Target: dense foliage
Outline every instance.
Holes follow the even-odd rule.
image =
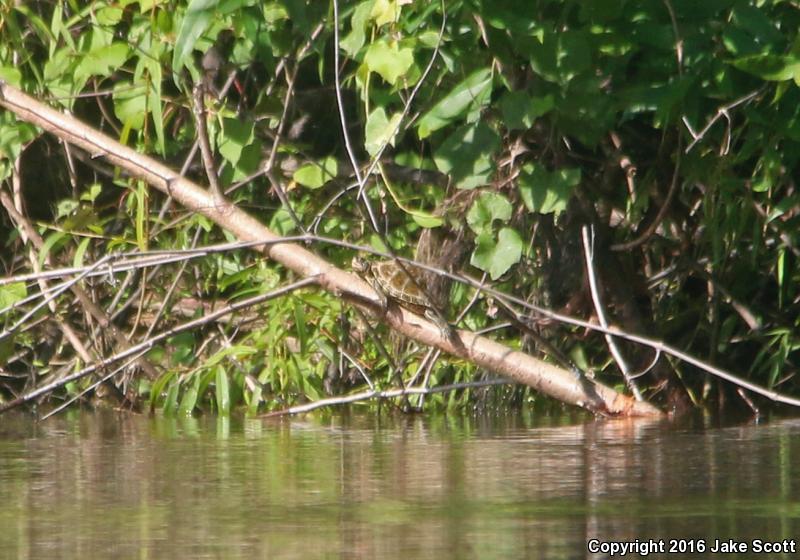
[[[53,1],[4,4],[0,13],[0,76],[122,141],[181,168],[196,138],[191,84],[207,84],[209,124],[222,182],[232,199],[284,235],[304,231],[424,260],[446,270],[468,274],[520,298],[579,317],[594,316],[581,242],[581,225],[594,226],[594,266],[610,321],[623,330],[648,334],[774,389],[793,393],[798,362],[800,203],[795,182],[800,144],[800,10],[792,2],[727,0],[499,1],[418,2],[387,0],[340,2],[227,0]],[[404,376],[411,377],[422,356],[395,340],[387,356],[365,333],[363,321],[334,296],[307,289],[268,303],[249,313],[174,336],[147,355],[161,369],[154,379],[136,372],[113,378],[130,399],[145,397],[166,411],[226,410],[243,403],[252,413],[358,388],[365,380],[344,354],[376,373],[379,386],[392,384],[386,357],[395,357]],[[34,220],[44,242],[37,249],[10,213],[1,217],[3,276],[94,262],[109,253],[207,246],[227,239],[225,233],[88,155],[71,150],[5,111],[0,116],[0,174],[26,220]],[[277,287],[290,279],[284,271],[242,249],[174,265],[83,281],[93,298],[136,341],[228,301]],[[26,306],[7,307],[43,285],[34,283],[0,285],[5,331],[0,344],[0,368],[6,396],[79,367],[83,359],[63,332],[66,322],[101,356],[113,353],[114,343],[65,295],[25,318]],[[601,335],[534,318],[526,331],[507,329],[495,335],[511,345],[534,350],[546,339],[579,367],[624,386]],[[723,397],[700,371],[663,356],[638,382],[647,396],[675,406]],[[476,330],[505,319],[503,307],[484,297],[464,316],[461,326]],[[443,286],[438,300],[452,320],[471,299],[469,288]],[[438,365],[432,378],[439,383],[470,380],[481,374],[466,364]],[[321,242],[314,250],[346,268],[355,251]],[[653,351],[625,344],[634,371],[648,367]],[[195,158],[186,173],[205,184],[205,171]],[[369,170],[366,206],[354,185]],[[291,210],[282,205],[271,176],[284,187]],[[432,402],[457,404],[467,397],[455,393]],[[73,395],[97,381],[86,381],[67,389]]]

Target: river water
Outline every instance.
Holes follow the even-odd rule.
[[[789,551],[800,537],[800,420],[714,425],[703,417],[669,421],[608,421],[572,415],[419,416],[350,414],[313,416],[277,421],[211,418],[165,419],[126,414],[82,412],[34,423],[27,415],[4,415],[0,420],[0,558],[192,558],[372,559],[377,558],[608,558],[607,552],[625,542],[634,551],[614,558],[676,558],[672,552],[704,552],[703,557],[732,557],[719,551],[748,549],[736,558],[795,557]],[[765,547],[783,552],[762,554]]]

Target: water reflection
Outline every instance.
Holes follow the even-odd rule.
[[[580,416],[408,417],[352,415],[317,417],[272,423],[258,420],[144,418],[128,415],[83,413],[35,424],[20,416],[3,416],[0,430],[0,548],[9,558],[316,558],[591,558],[585,544],[594,537],[603,541],[694,538],[712,545],[715,538],[788,540],[800,536],[800,504],[797,486],[800,421],[784,421],[761,426],[710,427],[700,422],[597,421]]]

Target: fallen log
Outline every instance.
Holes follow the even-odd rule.
[[[132,176],[167,194],[191,211],[202,214],[243,241],[254,242],[272,242],[261,250],[264,254],[303,277],[315,277],[322,288],[370,312],[374,311],[378,296],[366,282],[356,275],[337,268],[304,247],[294,243],[274,243],[281,238],[247,212],[214,196],[210,192],[153,158],[143,155],[68,115],[52,108],[6,83],[0,83],[0,105],[20,118],[86,151],[94,157],[102,157]],[[582,377],[578,378],[569,371],[466,330],[457,330],[453,336],[445,336],[438,327],[426,319],[400,307],[396,312],[376,315],[396,331],[425,345],[436,347],[449,354],[468,361],[504,377],[531,387],[540,392],[565,403],[585,408],[597,414],[613,416],[657,416],[663,413],[646,401],[638,401],[607,386]]]

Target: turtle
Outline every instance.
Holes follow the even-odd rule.
[[[352,262],[353,270],[363,275],[365,279],[377,293],[380,299],[381,309],[387,311],[390,300],[413,312],[426,317],[438,326],[444,337],[451,339],[454,333],[452,328],[437,308],[433,305],[421,286],[423,281],[417,277],[412,278],[409,273],[413,274],[413,267],[409,266],[401,267],[395,260],[384,260],[376,262],[370,262],[356,256]]]

